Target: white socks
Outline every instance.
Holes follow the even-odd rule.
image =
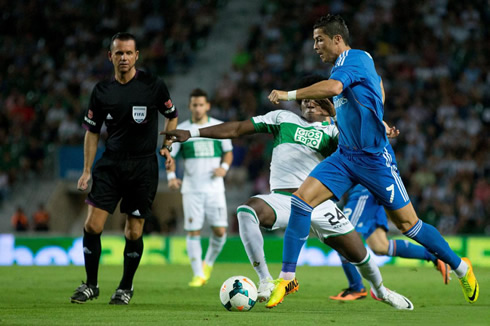
[[[295,272],[285,272],[281,271],[279,275],[279,278],[281,278],[285,280],[293,280],[295,277]]]
[[[239,233],[247,254],[251,263],[259,277],[260,281],[267,279],[273,279],[269,272],[265,259],[264,248],[263,250],[264,242],[256,212],[250,206],[242,205],[237,208],[237,214],[239,226]]]
[[[221,252],[226,241],[227,237],[226,233],[221,237],[217,237],[216,235],[212,234],[209,240],[209,244],[204,261],[207,265],[212,266]]]
[[[367,280],[370,284],[371,288],[376,296],[377,297],[383,299],[387,293],[387,291],[383,284],[382,276],[378,267],[375,262],[371,258],[368,252],[366,256],[362,261],[358,263],[350,262],[356,267],[363,278]]]
[[[199,276],[204,278],[202,263],[202,257],[201,236],[193,236],[187,235],[186,240],[187,246],[187,250],[194,276]]]
[[[460,264],[454,271],[458,278],[461,278],[465,276],[467,272],[468,268],[468,267],[467,263],[463,260],[462,259]]]

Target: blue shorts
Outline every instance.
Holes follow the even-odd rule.
[[[351,222],[355,228],[357,232],[362,234],[365,240],[378,228],[382,228],[386,231],[388,231],[388,226],[387,217],[384,209],[369,191],[365,190],[358,196],[350,196],[347,203],[344,208],[343,212]]]
[[[371,154],[366,152],[361,151],[349,150],[340,145],[337,151],[317,165],[309,175],[323,183],[334,195],[337,201],[354,185],[359,183],[367,188],[383,206],[389,210],[395,210],[406,206],[410,201],[407,193],[391,154],[386,148],[382,155]]]

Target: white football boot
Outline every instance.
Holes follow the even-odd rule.
[[[268,301],[272,292],[274,288],[274,283],[272,283],[272,279],[266,279],[261,281],[260,281],[257,293],[257,301],[260,302]]]
[[[370,293],[371,295],[374,299],[390,305],[396,309],[403,310],[413,310],[414,308],[413,304],[412,303],[409,299],[402,295],[387,288],[386,287],[387,292],[384,298],[378,298],[371,289]]]

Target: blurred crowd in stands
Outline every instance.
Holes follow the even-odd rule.
[[[385,120],[401,129],[401,134],[393,143],[401,173],[413,203],[421,218],[438,227],[443,234],[490,233],[490,31],[487,26],[490,22],[490,10],[486,0],[466,2],[443,0],[419,1],[400,0],[366,1],[316,1],[268,0],[263,3],[259,24],[251,28],[248,37],[237,51],[232,70],[224,76],[216,89],[214,115],[225,120],[243,119],[278,108],[268,103],[267,96],[272,89],[293,90],[302,74],[321,73],[328,77],[331,66],[322,63],[313,49],[312,27],[319,16],[329,12],[342,14],[350,29],[352,47],[368,51],[374,58],[378,72],[383,79],[386,93]],[[262,137],[256,137],[238,146],[247,154],[242,156],[249,175],[256,183],[256,192],[267,191],[268,165],[271,143],[264,143]]]
[[[41,1],[26,1],[0,2],[0,99],[0,203],[8,194],[13,185],[26,178],[40,174],[45,159],[55,144],[82,144],[84,132],[81,126],[83,112],[87,105],[91,91],[96,82],[111,75],[113,67],[106,57],[111,38],[117,31],[129,31],[137,37],[140,54],[139,63],[154,74],[165,75],[184,73],[191,69],[196,52],[205,45],[206,38],[215,19],[217,8],[225,2],[219,0],[131,1],[91,0],[87,1],[73,0],[65,1],[45,0]]]
[[[386,93],[385,120],[402,131],[393,143],[400,171],[419,216],[447,235],[454,234],[490,233],[490,29],[490,10],[486,0],[464,1],[442,0],[317,1],[263,0],[259,23],[252,26],[235,54],[230,71],[216,81],[211,115],[224,121],[245,119],[279,108],[270,104],[266,98],[272,89],[294,89],[302,75],[319,73],[328,77],[330,67],[322,63],[313,49],[312,26],[318,17],[327,13],[340,13],[347,22],[351,33],[351,46],[368,51],[373,57],[384,84]],[[116,7],[116,1],[45,1],[0,2],[0,88],[0,198],[6,196],[13,183],[30,173],[39,173],[50,147],[59,144],[82,144],[81,118],[93,86],[100,78],[111,74],[112,68],[106,56],[110,38],[115,31],[126,30],[135,34],[140,42],[140,64],[152,72],[164,76],[192,71],[194,58],[206,43],[206,37],[216,18],[217,9],[227,1],[126,1]],[[269,160],[273,144],[270,137],[256,136],[234,141],[235,160],[229,182],[252,181],[256,192],[268,192]],[[288,102],[280,107],[298,111],[296,103]]]
[[[50,220],[50,216],[49,212],[45,209],[44,204],[41,203],[33,214],[30,220],[25,213],[23,207],[19,206],[14,213],[11,218],[12,229],[18,232],[23,232],[31,230],[36,231],[45,232],[50,230],[49,224]]]

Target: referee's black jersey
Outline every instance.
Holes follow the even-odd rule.
[[[157,146],[158,130],[158,112],[170,119],[178,116],[177,111],[171,100],[166,84],[160,79],[138,70],[134,78],[126,84],[121,84],[114,79],[97,83],[92,92],[90,103],[85,113],[83,127],[91,132],[100,133],[103,122],[107,125],[108,138],[106,142],[106,150],[122,153],[139,154],[147,154],[155,152]]]

